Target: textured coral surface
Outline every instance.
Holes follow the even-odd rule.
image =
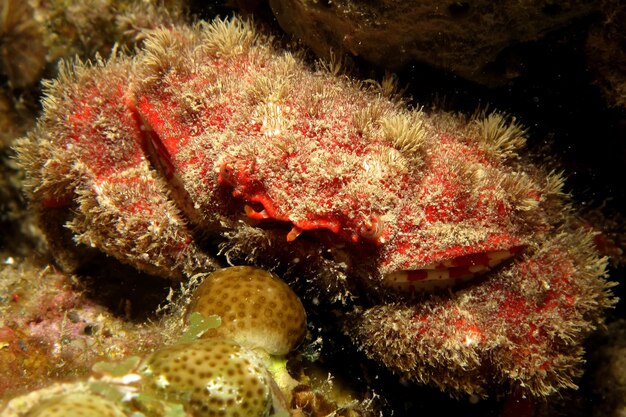
[[[2,369],[0,376],[0,398],[5,399],[16,394],[48,385],[52,381],[86,375],[95,362],[101,360],[114,360],[129,354],[149,350],[162,343],[164,330],[152,325],[141,325],[133,322],[130,318],[117,315],[92,299],[67,275],[47,265],[40,259],[27,259],[8,257],[3,253],[0,269],[0,362]]]
[[[258,268],[239,266],[219,270],[213,273],[196,289],[188,311],[200,313],[205,317],[216,315],[220,317],[221,325],[204,333],[202,337],[226,337],[242,345],[262,348],[272,355],[284,355],[293,350],[302,342],[306,332],[306,314],[301,302],[292,290],[278,277]]]
[[[186,289],[195,301],[205,301],[213,295],[205,293],[207,286],[230,297],[222,298],[224,308],[236,315],[224,314],[224,321],[217,315],[205,316],[194,310],[183,320],[186,297],[182,296],[170,307],[174,310],[156,326],[138,331],[130,325],[128,317],[121,330],[104,309],[98,310],[98,326],[106,327],[107,334],[96,336],[93,323],[90,331],[81,331],[85,322],[93,320],[94,305],[64,286],[55,293],[45,286],[39,287],[46,295],[35,300],[42,306],[39,310],[33,307],[34,301],[19,280],[3,279],[13,286],[1,289],[17,291],[12,303],[24,302],[19,313],[16,308],[4,308],[3,315],[11,320],[24,315],[22,324],[7,320],[6,326],[0,328],[0,362],[8,368],[0,378],[0,416],[7,417],[76,415],[85,417],[110,416],[114,417],[142,415],[156,417],[247,416],[262,417],[285,415],[313,416],[333,414],[339,416],[374,416],[372,401],[337,395],[321,388],[321,384],[300,374],[297,382],[287,371],[287,356],[298,346],[289,329],[293,321],[303,332],[306,327],[303,306],[294,292],[275,275],[252,267],[230,267],[208,274],[201,274],[203,281],[199,287],[195,277]],[[278,303],[277,294],[289,301],[290,309],[298,310],[297,318],[289,314],[279,323],[283,310],[267,309],[272,314],[263,314],[260,307],[251,315],[236,293],[256,292],[251,306],[257,306],[266,297],[264,308]],[[33,324],[29,314],[34,310],[46,315]],[[53,289],[58,286],[64,274],[56,274],[50,279]],[[32,328],[27,334],[19,334],[9,326],[21,329]],[[59,312],[70,317],[68,323],[55,317]],[[51,346],[46,345],[56,333],[62,336]],[[281,353],[276,350],[276,337],[282,338]],[[255,317],[256,329],[251,326],[246,315]],[[289,359],[302,364],[302,357],[298,355]],[[50,303],[45,297],[53,294],[56,302]],[[224,282],[223,277],[230,278],[236,285]],[[316,399],[311,403],[303,403],[306,397]],[[19,379],[23,383],[10,386]],[[61,329],[52,328],[60,323]],[[210,331],[220,330],[219,335]]]

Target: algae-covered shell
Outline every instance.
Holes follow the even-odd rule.
[[[148,389],[154,389],[157,395],[168,401],[179,402],[195,417],[235,417],[239,416],[260,417],[269,415],[272,404],[271,397],[270,378],[259,357],[253,352],[233,342],[219,339],[203,339],[188,343],[183,343],[161,349],[148,358],[144,371]]]
[[[262,269],[248,266],[237,266],[218,270],[207,277],[195,291],[189,312],[199,312],[205,316],[219,315],[222,321],[220,326],[205,333],[203,337],[219,336],[233,340],[245,346],[262,349],[273,355],[283,355],[294,349],[302,340],[306,331],[306,315],[303,305],[292,289],[275,275]]]

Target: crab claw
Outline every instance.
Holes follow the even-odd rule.
[[[524,246],[518,246],[505,250],[496,250],[474,253],[440,261],[439,263],[425,265],[418,269],[395,271],[384,275],[384,283],[393,288],[405,290],[417,290],[422,291],[449,287],[472,279],[489,271],[496,266],[509,259],[522,250]]]
[[[248,218],[257,220],[268,219],[272,217],[267,213],[268,212],[264,209],[257,211],[250,206],[245,204],[244,209],[245,213]]]

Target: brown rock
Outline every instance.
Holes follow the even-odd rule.
[[[9,84],[12,88],[25,88],[37,82],[44,68],[46,51],[43,45],[43,31],[41,26],[34,20],[32,8],[25,1],[3,0],[0,4],[0,74],[7,77]]]
[[[626,5],[617,0],[604,0],[602,4],[603,21],[590,31],[587,41],[587,53],[588,65],[595,77],[595,82],[601,89],[609,104],[615,106],[626,107]]]
[[[609,325],[601,345],[591,356],[590,377],[593,382],[593,390],[597,400],[597,406],[594,410],[594,416],[607,416],[616,417],[623,416],[626,412],[626,320],[620,319]]]
[[[282,28],[300,38],[319,56],[328,57],[331,50],[340,50],[362,58],[375,65],[395,70],[417,61],[452,72],[470,80],[492,85],[499,84],[518,75],[518,71],[506,60],[512,60],[507,50],[517,44],[539,39],[548,32],[565,26],[596,10],[597,1],[511,1],[493,2],[489,1],[413,2],[390,0],[379,2],[363,2],[347,0],[322,1],[314,0],[269,0],[275,14]]]

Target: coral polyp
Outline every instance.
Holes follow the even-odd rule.
[[[74,416],[141,417],[248,416],[261,417],[300,414],[300,408],[317,408],[303,403],[307,395],[316,396],[316,401],[322,402],[327,414],[335,412],[356,417],[373,415],[375,409],[370,399],[340,396],[328,391],[315,393],[322,384],[300,374],[303,383],[293,378],[287,367],[287,358],[282,354],[291,353],[301,341],[306,325],[305,314],[301,303],[292,290],[275,275],[255,267],[230,267],[211,273],[197,288],[194,283],[194,302],[189,306],[187,325],[180,327],[181,309],[170,315],[151,331],[167,334],[166,339],[175,340],[172,345],[155,335],[151,339],[155,344],[150,351],[137,349],[130,355],[116,355],[117,359],[101,357],[102,361],[92,362],[91,371],[75,372],[72,377],[9,399],[0,398],[0,417],[57,417],[63,415]],[[9,328],[0,328],[0,343],[12,337]],[[50,383],[51,379],[35,375],[39,384]],[[300,363],[303,358],[294,355],[291,359]],[[30,346],[22,345],[29,347],[22,352],[33,354]],[[224,319],[220,319],[214,312],[220,312]],[[214,296],[226,302],[219,304]],[[12,352],[5,345],[2,350]],[[131,338],[137,335],[127,333]]]
[[[184,403],[192,416],[268,416],[272,406],[269,376],[260,359],[252,352],[233,342],[213,338],[163,348],[147,359],[144,372],[147,376],[146,383],[153,388],[156,393],[171,401]]]
[[[47,400],[35,407],[26,414],[29,417],[53,417],[72,416],[95,417],[124,417],[125,415],[114,403],[99,396],[85,393],[75,393],[73,394],[63,395]]]
[[[284,355],[295,349],[306,335],[306,315],[303,305],[292,290],[276,276],[259,268],[239,266],[219,270],[209,275],[195,290],[188,310],[190,313],[197,312],[205,316],[216,315],[221,318],[221,325],[204,333],[201,337],[212,337],[219,336],[230,339],[250,348],[258,348],[272,355]]]
[[[433,384],[451,392],[485,394],[493,389],[513,389],[541,397],[573,385],[580,366],[584,337],[602,321],[603,310],[613,302],[605,275],[605,262],[591,244],[594,232],[582,226],[562,189],[562,178],[522,156],[526,133],[513,120],[498,113],[463,116],[412,109],[396,97],[388,97],[390,82],[364,84],[323,68],[314,69],[295,54],[279,50],[249,23],[237,18],[152,31],[134,57],[121,55],[89,65],[67,62],[58,80],[48,82],[44,110],[36,129],[19,144],[20,161],[29,175],[28,194],[60,264],[73,271],[98,251],[145,272],[177,280],[218,267],[218,257],[230,263],[252,264],[276,270],[312,303],[336,303],[348,336],[374,359],[411,380]]]

